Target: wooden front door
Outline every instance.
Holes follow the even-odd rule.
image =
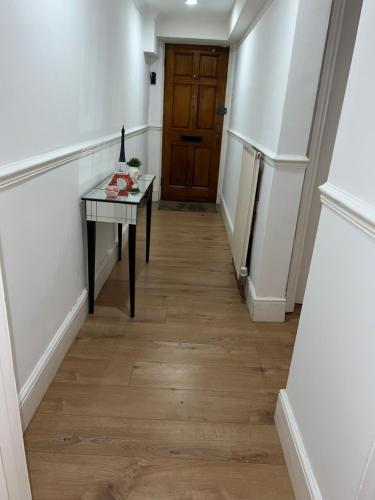
[[[216,202],[216,198],[223,123],[228,59],[229,49],[221,47],[166,44],[163,142],[162,189],[162,199],[169,200],[211,202]]]

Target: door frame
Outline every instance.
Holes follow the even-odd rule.
[[[225,161],[227,140],[227,127],[230,117],[230,106],[232,93],[233,83],[234,64],[235,54],[233,54],[233,46],[229,45],[225,45],[197,43],[171,42],[162,42],[163,68],[163,79],[161,96],[162,112],[161,139],[160,177],[160,200],[164,200],[165,191],[164,176],[165,164],[165,126],[166,128],[165,111],[166,81],[166,52],[168,44],[177,47],[189,47],[193,49],[210,48],[219,48],[228,50],[227,59],[227,69],[225,85],[224,104],[228,112],[223,116],[223,122],[221,134],[220,147],[218,155],[216,190],[216,203],[220,202],[221,191],[223,179],[223,174]]]
[[[310,160],[306,171],[301,200],[289,273],[286,294],[286,312],[293,312],[296,304],[296,294],[304,250],[307,234],[307,226],[311,211],[313,197],[320,156],[331,93],[333,87],[335,66],[341,39],[344,18],[344,14],[347,0],[343,0],[339,1],[333,0],[331,16],[326,44],[325,52],[317,98],[314,117],[311,130],[308,156]]]
[[[9,322],[2,268],[2,261],[0,255],[0,491],[5,500],[32,500],[25,455],[21,422],[11,343]]]

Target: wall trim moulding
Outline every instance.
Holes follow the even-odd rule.
[[[245,146],[247,147],[251,147],[261,152],[264,156],[264,160],[270,165],[276,168],[280,167],[287,168],[305,168],[309,162],[309,158],[307,156],[297,155],[279,155],[250,138],[246,137],[238,132],[228,128],[226,131],[228,135],[234,138]]]
[[[0,189],[22,181],[63,165],[72,161],[109,147],[120,142],[121,137],[119,133],[98,138],[78,144],[54,150],[50,152],[16,162],[0,166]],[[143,125],[141,126],[132,128],[127,130],[125,137],[128,139],[144,133],[148,131],[149,125]]]
[[[258,296],[253,283],[248,276],[245,289],[245,295],[247,304],[252,321],[267,322],[284,322],[285,320],[286,299],[279,297],[268,297]]]
[[[86,289],[84,289],[72,309],[67,315],[60,326],[34,368],[29,377],[19,392],[18,398],[21,416],[22,426],[24,430],[26,429],[56,373],[65,355],[76,336],[87,315],[88,303],[88,294]]]
[[[369,235],[375,238],[375,208],[367,203],[354,196],[348,192],[337,187],[328,182],[319,187],[321,194],[321,201],[323,206],[327,207]]]
[[[281,443],[295,495],[297,500],[323,500],[320,490],[313,471],[305,448],[301,437],[299,429],[289,402],[286,390],[280,390],[276,407],[275,420],[276,426]]]
[[[151,124],[147,126],[148,130],[162,131],[163,130],[163,126],[161,125],[157,125]]]

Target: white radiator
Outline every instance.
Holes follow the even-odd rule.
[[[256,150],[252,148],[244,147],[243,149],[240,179],[233,233],[231,240],[231,245],[233,260],[238,278],[242,275],[247,275],[246,262],[255,201],[259,169],[260,156]]]

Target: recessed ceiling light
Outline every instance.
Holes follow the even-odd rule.
[[[198,1],[199,0],[185,0],[185,4],[190,6],[197,5]]]

